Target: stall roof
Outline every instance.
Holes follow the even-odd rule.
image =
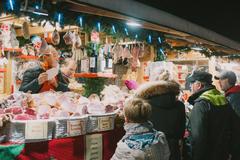
[[[104,9],[107,11],[111,11],[117,14],[121,14],[127,16],[147,22],[146,25],[150,25],[147,23],[151,23],[150,27],[145,28],[153,29],[161,31],[172,34],[177,35],[176,39],[177,38],[187,40],[191,40],[214,46],[219,48],[226,49],[233,49],[229,52],[236,52],[240,51],[240,43],[234,41],[212,31],[190,22],[175,16],[163,11],[135,1],[131,0],[117,0],[119,1],[107,0],[64,0],[67,2],[78,4],[84,4]],[[101,15],[104,12],[96,12],[95,14]],[[72,6],[72,10],[78,10]],[[114,18],[118,18],[120,17],[112,16]],[[122,19],[124,18],[119,18]]]

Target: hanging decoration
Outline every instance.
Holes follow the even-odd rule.
[[[46,1],[43,6],[35,5],[37,3],[29,2],[28,6],[35,8],[43,9],[47,11],[47,16],[38,15],[28,12],[24,12],[24,16],[31,16],[31,22],[36,22],[38,24],[44,20],[52,23],[53,21],[58,22],[60,26],[67,25],[75,25],[80,26],[83,31],[87,33],[92,33],[95,27],[97,33],[93,32],[95,35],[93,36],[96,42],[100,43],[99,36],[99,32],[103,32],[107,35],[111,35],[114,38],[125,38],[127,37],[132,40],[145,41],[150,44],[156,46],[154,47],[160,48],[164,51],[188,52],[192,50],[192,48],[188,46],[172,46],[165,41],[164,33],[161,32],[148,30],[139,28],[136,34],[136,29],[132,30],[133,29],[128,29],[124,21],[106,17],[100,17],[95,15],[91,15],[86,13],[81,13],[81,16],[77,15],[76,16],[76,12],[71,12],[65,7],[60,2],[55,5],[51,4],[51,1]],[[11,13],[15,15],[20,17],[22,12],[17,8],[20,8],[20,4],[18,7],[15,0],[7,0],[7,8],[8,6],[7,13]],[[198,51],[208,57],[211,56],[219,56],[226,55],[225,53],[208,49],[209,48],[203,48]],[[97,28],[96,26],[97,21]]]

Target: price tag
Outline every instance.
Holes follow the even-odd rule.
[[[27,123],[26,121],[25,130],[25,139],[29,139],[27,140],[34,139],[47,139],[48,127],[48,122],[38,121],[28,121]]]
[[[83,132],[84,121],[78,120],[70,120],[72,121],[68,121],[67,124],[67,128],[69,136],[72,136],[81,135]]]
[[[81,72],[89,72],[89,60],[87,59],[83,59],[85,60],[81,60]]]
[[[96,62],[96,58],[94,57],[90,57],[90,68],[95,68]]]
[[[85,160],[102,160],[102,150],[103,152],[102,145],[102,135],[100,134],[94,134],[92,135],[86,135],[86,145],[85,156]]]
[[[112,66],[113,62],[111,58],[109,59],[108,60],[108,68],[112,68]]]
[[[111,127],[112,125],[111,121],[112,123],[112,117],[102,117],[100,118],[99,119],[99,124],[98,122],[99,126],[99,130],[102,131],[109,130],[113,127]]]

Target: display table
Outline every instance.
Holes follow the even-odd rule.
[[[47,141],[31,143],[21,144],[8,144],[0,145],[0,159],[8,160],[13,159],[24,160],[28,160],[32,159],[37,160],[50,159],[65,160],[69,159],[70,160],[84,160],[88,156],[89,158],[89,152],[94,150],[98,150],[102,152],[102,160],[109,160],[115,152],[116,146],[118,141],[123,137],[124,133],[123,127],[122,127],[109,131],[93,133],[74,137],[54,139]],[[94,146],[90,146],[91,150],[88,149],[87,144],[89,141],[88,136],[93,136],[98,134],[101,139],[101,145],[100,149],[99,147],[94,148]],[[95,153],[92,153],[93,157]],[[16,156],[16,158],[12,157]]]

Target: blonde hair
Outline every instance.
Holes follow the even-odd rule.
[[[124,115],[130,122],[137,123],[142,123],[148,121],[151,115],[152,111],[151,105],[144,100],[139,98],[130,98],[125,104],[123,109],[124,111]]]

